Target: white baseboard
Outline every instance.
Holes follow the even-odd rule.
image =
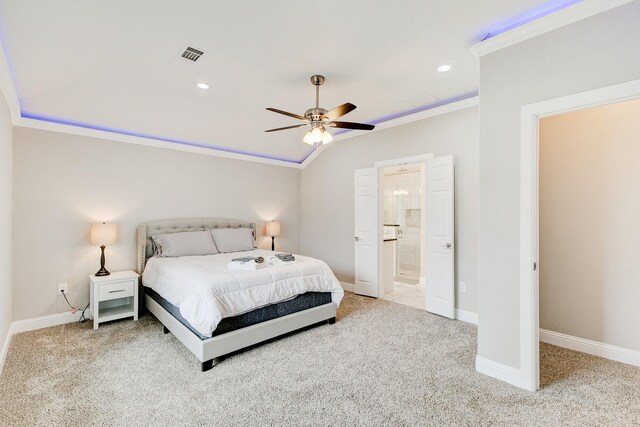
[[[455,311],[456,315],[456,319],[477,325],[478,321],[478,317],[477,313],[470,312],[464,310],[456,309]],[[340,282],[342,286],[345,291],[355,292],[355,284],[341,281]],[[423,278],[420,279],[422,282]]]
[[[548,330],[540,329],[539,333],[540,341],[546,343],[573,350],[601,357],[620,362],[640,367],[640,352],[619,347],[603,343],[572,336]]]
[[[476,371],[480,373],[497,379],[518,387],[521,387],[521,383],[520,370],[476,355]]]
[[[34,318],[17,321],[12,322],[11,330],[13,334],[35,330],[79,321],[81,315],[81,311],[77,311],[76,313],[66,312],[50,315]]]
[[[477,313],[470,312],[464,310],[456,309],[456,319],[469,323],[476,325],[478,324],[478,317]]]
[[[2,347],[0,350],[0,374],[1,374],[11,341],[13,333],[12,332],[12,325],[10,325],[7,331],[7,333],[3,342]]]
[[[340,282],[342,286],[345,291],[354,292],[355,292],[355,285],[351,283],[345,282],[340,281]]]

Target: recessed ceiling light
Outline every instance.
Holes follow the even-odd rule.
[[[196,86],[201,89],[209,89],[209,84],[201,82],[201,83],[196,84],[198,85]]]
[[[440,65],[437,69],[437,71],[442,73],[450,71],[452,69],[452,65],[450,64],[442,64],[444,65]]]

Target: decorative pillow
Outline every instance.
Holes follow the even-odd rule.
[[[256,243],[253,237],[253,230],[249,228],[238,228],[234,229],[230,228],[214,229],[210,230],[214,241],[220,253],[226,253],[252,250],[256,248]]]
[[[151,237],[155,245],[155,255],[161,257],[173,257],[203,255],[213,255],[219,253],[216,247],[211,234],[207,229],[202,231],[182,232],[166,234],[159,234]]]

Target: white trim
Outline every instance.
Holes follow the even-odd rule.
[[[383,271],[383,247],[384,243],[383,222],[379,219],[383,218],[384,208],[383,203],[384,199],[383,194],[383,176],[385,167],[394,166],[410,163],[420,163],[424,178],[427,168],[427,161],[435,157],[434,153],[429,153],[425,154],[374,162],[376,172],[375,176],[378,195],[377,222],[378,226],[378,294],[381,299],[384,294]],[[420,271],[425,273],[426,257],[426,251],[421,247]],[[421,221],[422,224],[426,224],[426,209],[424,208],[425,198],[422,198]],[[422,237],[421,242],[426,241],[426,225],[421,228]],[[423,180],[422,186],[426,185]],[[421,275],[421,280],[425,280]]]
[[[520,221],[520,365],[522,388],[533,391],[539,389],[539,297],[538,271],[533,271],[533,263],[538,261],[538,189],[537,185],[538,165],[538,124],[539,118],[633,99],[640,98],[640,79],[527,105],[521,107]]]
[[[456,314],[456,319],[462,321],[476,325],[478,324],[478,314],[476,313],[458,309],[455,310]]]
[[[319,145],[317,149],[310,154],[300,165],[300,169],[304,169],[328,147],[330,145]],[[334,137],[334,143],[337,139],[338,141],[339,136],[335,136],[337,137]]]
[[[1,349],[0,350],[0,373],[1,375],[12,338],[15,334],[65,324],[79,321],[81,315],[81,311],[74,312],[66,312],[50,315],[16,321],[11,323]],[[91,317],[88,309],[85,313],[87,317]]]
[[[198,147],[148,138],[121,134],[107,131],[86,128],[70,125],[20,117],[14,124],[16,126],[50,131],[102,139],[126,143],[187,152],[240,160],[294,168],[299,169],[301,164],[296,163],[243,154],[228,152],[211,148]]]
[[[20,333],[45,328],[79,321],[81,315],[81,311],[74,312],[66,312],[34,318],[17,321],[12,322],[11,330],[13,335]]]
[[[340,283],[342,286],[344,291],[355,293],[355,284],[346,282],[340,281]]]
[[[0,373],[1,375],[3,369],[6,358],[11,341],[13,334],[12,328],[13,324],[10,324],[1,349],[0,350]]]
[[[424,162],[428,159],[434,158],[434,153],[428,153],[428,154],[412,156],[408,157],[394,159],[375,162],[374,166],[378,168],[382,167],[395,166],[410,163],[417,163]]]
[[[540,341],[546,343],[581,352],[624,363],[640,367],[640,352],[604,343],[581,338],[543,329],[540,329]]]
[[[520,370],[482,357],[477,355],[476,358],[476,371],[480,373],[497,379],[519,387],[520,387]]]
[[[366,133],[350,132],[337,136],[345,139],[362,135],[390,128],[403,125],[417,121],[442,115],[457,111],[479,106],[479,96],[474,96],[469,98],[464,99],[446,104],[415,113],[377,124],[373,130]]]
[[[88,128],[21,117],[21,111],[19,100],[4,51],[0,43],[0,88],[6,99],[14,126],[44,130],[120,142],[166,149],[253,162],[300,169],[304,169],[328,147],[321,145],[301,163],[290,162],[245,154],[235,153],[226,151],[186,145],[137,136],[127,135],[107,131]],[[373,131],[377,131],[444,114],[477,106],[480,99],[476,96],[454,102],[378,124]],[[363,132],[351,131],[334,137],[335,142],[366,134]]]
[[[465,99],[429,109],[420,112],[384,122],[379,124],[371,131],[351,131],[334,137],[334,142],[341,141],[348,139],[373,133],[382,130],[437,116],[478,106],[479,104],[479,97],[475,96]],[[332,144],[326,146],[322,145],[300,164],[301,169],[305,168],[326,149]]]
[[[12,123],[15,123],[18,118],[20,118],[20,107],[19,100],[13,81],[4,49],[0,41],[0,90],[4,96],[10,112]]]
[[[471,53],[478,57],[497,51],[554,30],[617,7],[633,1],[634,0],[587,0],[520,26],[482,42],[477,43],[471,47]]]

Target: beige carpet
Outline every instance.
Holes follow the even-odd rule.
[[[463,322],[446,320],[411,307],[347,294],[339,312],[338,323],[310,328],[227,358],[207,373],[200,373],[198,361],[171,335],[163,335],[161,325],[148,315],[136,322],[122,321],[102,326],[94,332],[89,324],[73,324],[20,334],[13,338],[0,383],[0,426],[175,425],[215,426],[246,425],[258,426],[279,425],[457,425],[461,426],[520,425],[606,425],[619,426],[640,425],[640,369],[543,344],[542,351],[543,390],[533,394],[475,373],[476,328]]]

